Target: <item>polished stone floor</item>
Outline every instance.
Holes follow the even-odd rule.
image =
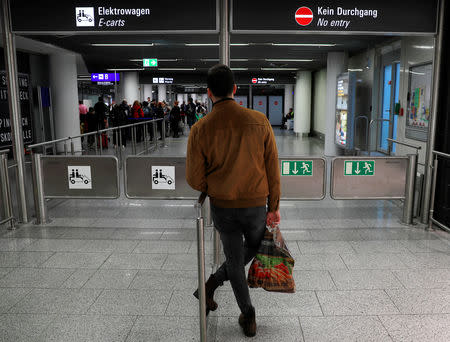
[[[195,214],[192,201],[141,201],[122,198],[118,200],[77,200],[49,202],[50,223],[44,226],[26,225],[14,231],[0,230],[0,341],[91,341],[95,342],[136,341],[199,341],[198,303],[191,293],[197,286],[197,268]],[[450,341],[450,242],[448,234],[441,231],[428,232],[420,225],[404,226],[400,223],[401,203],[397,201],[335,201],[328,198],[319,202],[281,202],[281,229],[296,260],[294,271],[297,289],[296,294],[277,294],[258,289],[250,291],[257,313],[258,333],[254,341],[310,342],[323,341]],[[239,312],[230,287],[228,283],[215,294],[220,308],[208,318],[208,341],[246,341],[237,323]],[[321,155],[323,148],[319,140],[298,138],[278,131],[277,140],[281,154],[300,153],[306,155]],[[206,228],[206,251],[208,273],[212,267],[212,227]],[[177,154],[185,149],[185,137],[169,145],[170,153]]]

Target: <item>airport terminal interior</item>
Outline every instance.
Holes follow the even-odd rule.
[[[331,341],[450,342],[450,105],[448,93],[450,76],[450,3],[445,0],[398,2],[389,1],[345,0],[339,5],[324,1],[270,1],[204,0],[154,2],[109,0],[78,7],[77,1],[48,1],[2,0],[1,6],[0,165],[0,342],[89,341],[95,342],[180,341],[242,341],[319,342]],[[237,86],[234,102],[263,113],[271,124],[278,149],[281,177],[280,230],[295,261],[292,274],[296,287],[295,293],[268,292],[261,288],[249,289],[256,311],[257,335],[249,340],[238,325],[239,310],[229,281],[215,292],[218,309],[205,317],[194,294],[203,268],[206,279],[225,259],[211,217],[209,199],[198,209],[198,194],[185,181],[186,154],[191,127],[210,116],[215,106],[207,94],[207,70],[219,63],[230,66]]]

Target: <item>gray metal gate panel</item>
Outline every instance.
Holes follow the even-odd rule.
[[[408,165],[408,157],[339,157],[332,160],[332,169],[330,194],[332,198],[337,200],[342,199],[405,199],[406,177]],[[345,162],[348,161],[375,161],[374,176],[354,175],[345,175]]]
[[[263,96],[257,95],[258,96],[253,96],[253,109],[261,112],[267,116],[267,96]]]
[[[43,181],[45,198],[87,198],[110,199],[115,199],[120,197],[119,182],[118,159],[114,156],[42,156]],[[69,166],[73,166],[90,167],[91,177],[90,181],[91,189],[69,189],[70,175]]]
[[[285,157],[279,156],[280,168],[280,172],[282,173],[281,180],[281,200],[323,200],[326,195],[326,160],[323,158],[307,158]],[[283,161],[312,161],[313,168],[312,171],[312,176],[283,176]]]
[[[283,116],[283,96],[269,96],[269,111],[268,109],[269,115],[268,115],[271,125],[275,125],[277,126],[281,125]]]
[[[198,199],[199,193],[190,187],[186,180],[186,157],[160,157],[138,156],[128,156],[125,162],[125,194],[128,198],[139,199]],[[153,189],[152,172],[152,167],[159,166],[165,167],[170,166],[175,167],[175,190],[169,190]]]
[[[246,108],[248,108],[248,97],[246,96],[235,96],[234,98],[236,102],[237,103],[242,106]]]

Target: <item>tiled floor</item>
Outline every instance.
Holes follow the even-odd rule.
[[[95,342],[176,341],[199,341],[198,301],[191,295],[197,285],[195,214],[192,201],[143,201],[120,199],[116,201],[84,200],[50,203],[48,212],[53,221],[45,226],[27,225],[15,231],[0,230],[0,341],[91,341]],[[310,342],[325,341],[441,341],[450,342],[450,239],[444,231],[426,232],[422,226],[404,226],[399,223],[401,215],[400,203],[387,201],[334,201],[327,199],[320,202],[282,202],[282,231],[296,260],[294,272],[297,288],[296,294],[269,293],[262,290],[250,290],[257,311],[258,333],[254,341]],[[237,323],[239,312],[230,285],[226,284],[215,295],[220,308],[208,318],[208,341],[246,341]],[[212,228],[206,228],[207,273],[212,269]],[[292,150],[306,154],[320,154],[320,143],[310,142]],[[279,145],[288,143],[278,135]]]

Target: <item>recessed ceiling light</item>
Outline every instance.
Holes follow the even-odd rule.
[[[277,71],[275,70],[284,71],[296,71],[299,69],[297,68],[261,68],[261,70],[266,71]]]
[[[178,59],[159,59],[158,57],[158,62],[176,62],[180,60]],[[141,59],[130,59],[130,61],[137,62],[141,62],[143,61],[142,57]]]
[[[231,68],[232,71],[246,71],[249,69],[247,68]]]
[[[249,43],[231,43],[230,46],[248,46],[251,44]]]
[[[311,62],[314,60],[312,59],[265,59],[265,61],[270,62]]]
[[[219,46],[219,44],[217,43],[185,43],[185,46],[191,46],[195,47],[202,46]]]
[[[349,68],[348,71],[351,72],[361,72],[364,70],[360,68],[354,69]]]
[[[156,70],[167,71],[194,71],[197,69],[195,68],[159,68]]]
[[[154,46],[154,43],[92,43],[89,45],[93,46],[100,47],[149,47]]]
[[[338,44],[330,43],[272,43],[273,46],[283,46],[302,47],[333,47],[337,45]]]
[[[145,69],[143,68],[119,68],[115,69],[111,68],[106,70],[109,71],[141,71]]]
[[[204,58],[202,59],[201,60],[201,61],[206,62],[217,62],[221,60],[218,58]],[[232,59],[229,61],[234,62],[246,62],[249,60],[247,59]]]
[[[434,46],[422,45],[414,45],[411,47],[415,48],[420,49],[434,49]]]

